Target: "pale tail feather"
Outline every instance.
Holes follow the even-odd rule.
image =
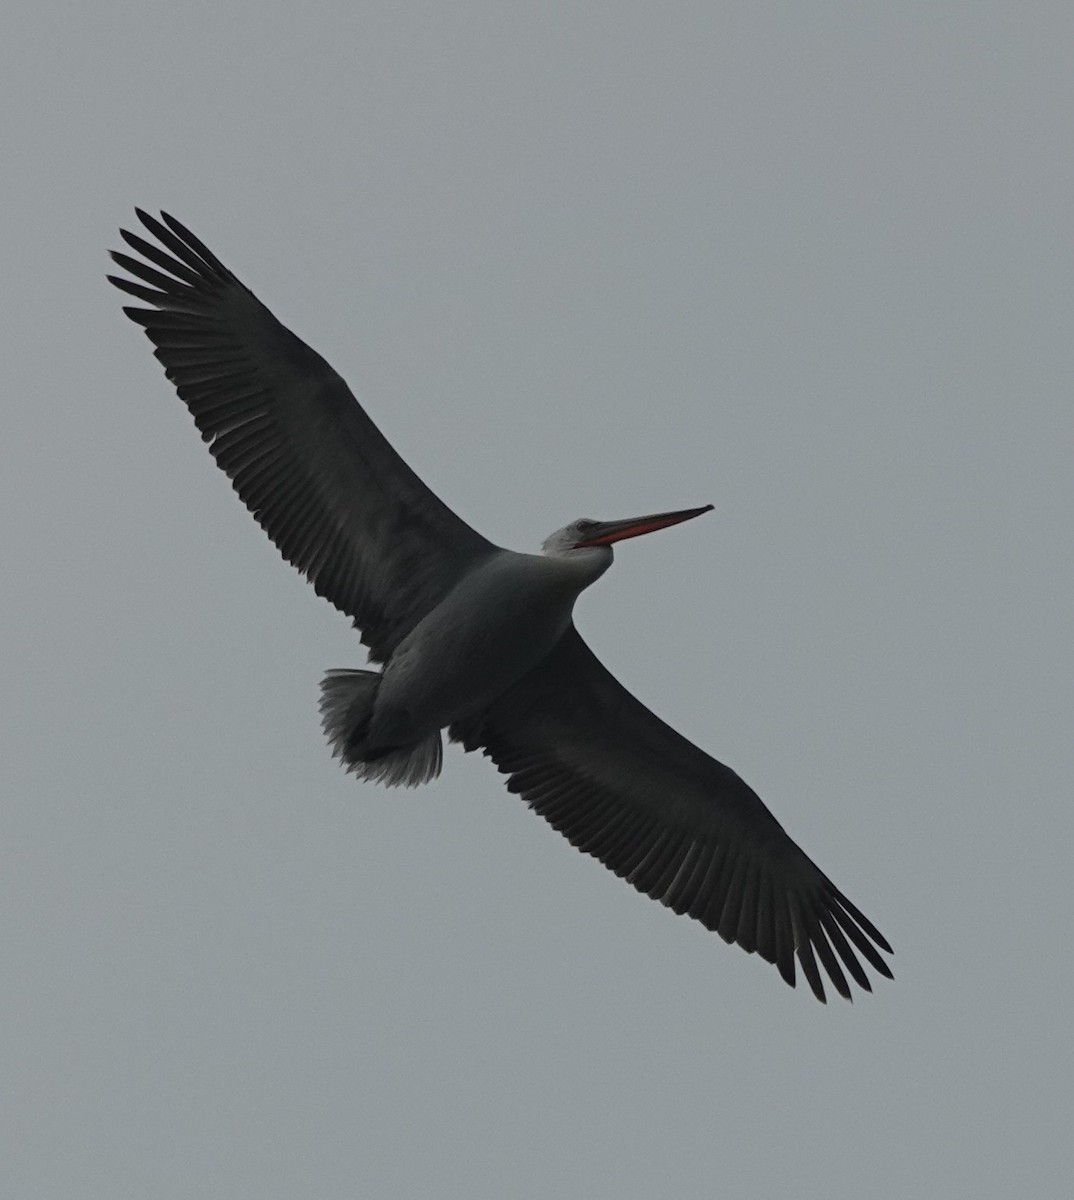
[[[439,730],[415,744],[384,749],[369,746],[366,737],[381,677],[377,672],[351,669],[338,669],[327,672],[321,684],[320,710],[323,728],[335,757],[341,759],[347,771],[366,781],[382,783],[387,786],[418,786],[438,776],[442,766],[442,742]]]

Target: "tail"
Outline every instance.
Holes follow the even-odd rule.
[[[381,676],[375,672],[364,670],[338,669],[328,671],[322,681],[320,707],[323,728],[335,756],[341,759],[347,771],[366,781],[383,783],[388,786],[417,786],[439,776],[442,762],[442,742],[439,730],[415,744],[398,747],[379,747],[368,744],[368,732]]]

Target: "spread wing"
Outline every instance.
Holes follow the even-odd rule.
[[[215,458],[250,511],[285,557],[311,580],[317,592],[355,620],[374,659],[384,661],[406,633],[478,561],[496,549],[441,502],[399,457],[328,363],[290,331],[185,227],[165,213],[161,222],[138,209],[138,216],[160,246],[124,230],[121,236],[141,258],[114,252],[112,258],[136,279],[108,276],[114,285],[152,307],[127,307],[123,311],[144,329]]]
[[[826,1000],[817,959],[841,996],[851,998],[846,973],[863,989],[872,990],[861,959],[887,978],[892,974],[878,950],[892,952],[884,937],[793,842],[753,790],[735,774],[673,730],[635,698],[603,667],[572,626],[550,656],[478,717],[452,727],[451,735],[468,749],[482,748],[509,780],[508,786],[580,849],[592,855],[639,890],[776,965],[785,981],[795,986],[795,954],[817,999]]]

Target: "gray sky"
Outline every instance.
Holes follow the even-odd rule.
[[[625,1197],[1055,1197],[1070,1192],[1071,554],[1074,11],[1069,4],[430,4],[38,3],[5,7],[0,34],[0,107],[4,152],[2,497],[3,783],[0,894],[4,1196],[82,1198]],[[714,502],[706,519],[628,546],[576,613],[582,632],[628,687],[754,785],[790,832],[894,943],[896,979],[851,1006],[785,988],[775,970],[633,892],[507,795],[487,762],[453,749],[438,784],[411,794],[359,786],[331,761],[317,726],[317,683],[324,668],[363,663],[358,637],[279,557],[234,496],[102,275],[134,204],[172,210],[346,377],[405,457],[456,510],[494,540],[528,550],[566,521]]]

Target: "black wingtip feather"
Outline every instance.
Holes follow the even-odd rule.
[[[179,221],[166,212],[162,211],[160,216],[173,234],[179,238],[209,266],[213,272],[225,277],[230,274],[225,266],[208,248],[201,240]]]
[[[894,950],[888,942],[879,931],[863,913],[839,891],[833,889],[835,898],[873,941],[888,954],[894,954]]]
[[[142,224],[187,268],[192,271],[203,285],[213,279],[220,281],[233,279],[225,266],[188,230],[173,218],[168,222],[177,228],[171,228],[143,210],[136,208],[135,212]],[[162,212],[165,221],[170,219]]]
[[[814,914],[813,921],[813,926],[810,932],[810,940],[821,963],[839,995],[848,1000],[852,999],[851,992],[844,973],[826,937],[822,927]]]
[[[823,928],[836,951],[858,985],[868,992],[872,990],[871,984],[863,968],[847,942],[840,928],[828,910],[821,908],[818,914],[819,919]]]
[[[145,258],[189,284],[194,285],[201,281],[203,276],[177,259],[141,237],[121,227],[120,235],[129,246]]]
[[[109,282],[120,290],[152,304],[158,305],[167,301],[166,294],[146,287],[122,276],[108,275],[106,277]]]
[[[801,908],[797,900],[791,899],[791,909],[795,946],[799,962],[815,997],[822,1003],[826,1003],[826,996],[814,953],[813,947]]]
[[[123,306],[122,310],[127,317],[137,324],[144,326],[148,325],[158,314],[156,310],[138,308],[131,306]]]
[[[141,261],[121,252],[112,252],[112,259],[125,270],[146,282],[161,289],[166,295],[174,292],[185,293],[190,293],[194,290],[188,285],[169,275],[166,275]]]

